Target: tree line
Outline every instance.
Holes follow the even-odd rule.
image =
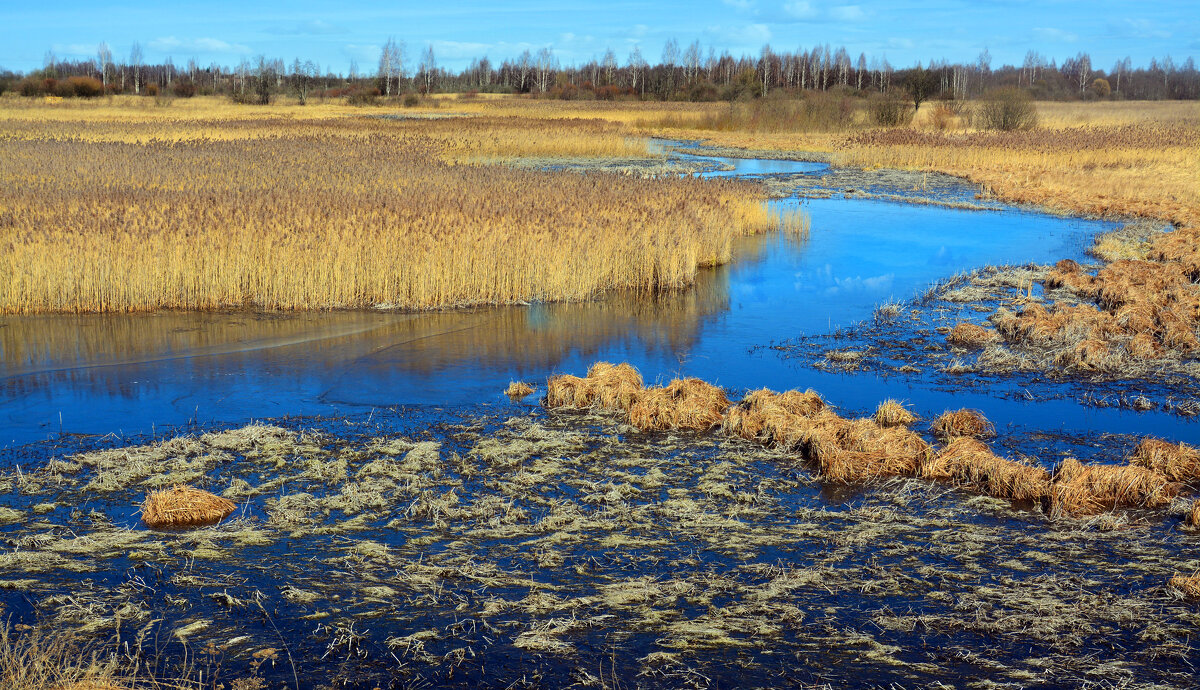
[[[565,99],[731,100],[766,96],[776,92],[839,91],[867,96],[874,94],[912,99],[915,108],[928,99],[969,100],[1000,88],[1017,88],[1038,99],[1200,99],[1200,75],[1192,56],[1178,62],[1169,55],[1135,67],[1127,56],[1106,70],[1094,64],[1086,51],[1059,62],[1030,50],[1020,65],[994,65],[987,49],[969,63],[935,60],[897,69],[887,59],[823,45],[787,51],[764,45],[757,55],[734,56],[695,41],[685,47],[670,39],[656,62],[651,64],[636,45],[622,59],[611,49],[581,65],[563,65],[549,46],[495,62],[484,55],[458,71],[439,66],[431,44],[410,57],[403,42],[390,38],[382,45],[378,63],[363,71],[353,61],[347,73],[324,70],[313,60],[258,57],[230,67],[214,63],[202,66],[193,58],[178,66],[170,58],[159,64],[147,64],[140,44],[133,45],[127,58],[119,58],[102,42],[93,58],[65,60],[47,52],[42,68],[24,75],[0,70],[0,92],[11,89],[27,96],[94,96],[119,93],[187,97],[198,93],[225,95],[238,102],[265,103],[280,94],[290,94],[303,103],[312,97],[347,97],[356,102],[448,92],[504,92]]]

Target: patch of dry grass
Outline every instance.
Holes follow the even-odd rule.
[[[991,330],[970,322],[961,322],[956,325],[947,336],[946,341],[952,345],[969,348],[979,348],[997,339],[997,334]]]
[[[615,125],[599,121],[555,120],[530,137],[530,122],[494,117],[406,120],[337,116],[339,109],[236,109],[210,102],[168,114],[121,107],[71,109],[16,107],[6,101],[0,112],[0,313],[129,311],[157,309],[317,309],[383,306],[413,310],[451,305],[585,299],[612,289],[658,291],[692,284],[699,267],[729,261],[733,237],[789,224],[767,209],[761,186],[730,181],[673,178],[648,180],[606,174],[602,185],[593,176],[514,169],[490,163],[514,157],[648,156],[644,142]]]
[[[553,376],[547,382],[547,393],[544,403],[548,408],[567,407],[579,409],[594,408],[610,411],[628,411],[641,396],[643,389],[642,377],[635,368],[625,362],[617,365],[602,361],[592,364],[584,378],[567,375]]]
[[[686,429],[698,431],[708,431],[721,425],[724,419],[724,413],[731,403],[722,389],[696,378],[673,379],[666,387],[651,387],[644,390],[629,409],[629,422],[642,431],[657,431],[673,429]]]
[[[1170,482],[1167,477],[1143,467],[1084,464],[1073,458],[1067,458],[1055,469],[1050,496],[1050,511],[1052,515],[1084,516],[1121,508],[1140,507],[1152,508],[1167,505],[1178,492],[1178,485]]]
[[[899,401],[889,399],[879,404],[875,412],[873,418],[876,423],[883,427],[907,426],[917,421],[917,417]]]
[[[974,438],[961,436],[953,438],[926,463],[921,466],[920,475],[926,479],[949,480],[983,495],[1015,500],[1039,500],[1050,494],[1050,476],[1046,469],[996,456],[984,443]]]
[[[155,492],[148,495],[142,507],[142,522],[152,528],[193,527],[214,524],[225,518],[237,508],[235,503],[206,491],[186,486],[176,486],[168,490]]]
[[[955,411],[946,411],[934,421],[931,428],[935,436],[944,441],[959,437],[981,438],[995,435],[995,427],[977,410],[962,409]]]
[[[1194,482],[1200,479],[1200,449],[1185,443],[1175,443],[1153,438],[1145,438],[1137,445],[1128,458],[1129,464],[1151,470],[1163,475],[1172,481],[1181,482]]]
[[[536,390],[533,386],[525,382],[511,381],[504,393],[511,398],[516,399],[521,399],[531,394]]]

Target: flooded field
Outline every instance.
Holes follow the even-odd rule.
[[[947,408],[978,408],[997,426],[996,450],[1049,468],[1065,457],[1116,463],[1144,435],[1195,442],[1195,422],[1167,411],[1082,406],[1078,390],[1054,381],[992,377],[965,387],[932,366],[904,370],[904,349],[931,345],[893,337],[889,366],[827,366],[796,354],[796,338],[821,335],[820,357],[856,346],[842,333],[882,311],[894,320],[919,316],[918,298],[935,282],[986,265],[1043,263],[1081,256],[1095,234],[1116,226],[1017,209],[976,211],[867,198],[825,182],[823,198],[783,199],[781,205],[800,204],[813,220],[807,239],[775,235],[740,240],[730,265],[703,271],[695,288],[648,299],[619,293],[591,302],[432,312],[188,313],[0,318],[0,533],[0,598],[15,623],[42,623],[128,644],[129,653],[158,669],[205,668],[211,681],[258,675],[270,687],[930,687],[1190,687],[1200,612],[1165,582],[1200,569],[1200,540],[1182,521],[1192,502],[1181,497],[1164,509],[1051,520],[1036,505],[971,495],[941,484],[906,478],[856,485],[823,484],[796,455],[715,433],[642,433],[614,416],[543,410],[537,403],[549,374],[582,372],[595,360],[631,362],[649,382],[693,375],[732,390],[814,388],[846,417],[869,414],[884,398],[902,399],[925,423]],[[178,532],[145,530],[136,513],[146,492],[182,483],[199,485],[238,503],[233,517],[218,526]],[[762,177],[781,189],[830,174],[824,163],[713,159],[714,174]],[[512,379],[535,384],[535,396],[514,403],[501,393]],[[945,192],[952,201],[974,198],[966,186]]]

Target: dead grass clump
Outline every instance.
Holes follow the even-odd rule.
[[[946,411],[935,420],[932,426],[932,430],[935,436],[943,441],[948,441],[953,438],[960,437],[981,438],[995,435],[995,427],[979,412],[975,410],[963,409],[955,411]]]
[[[608,362],[597,362],[590,367],[585,379],[569,375],[554,376],[548,380],[545,406],[550,408],[567,407],[582,409],[592,407],[613,411],[627,411],[642,394],[642,378],[635,368],[625,363],[615,365]]]
[[[1084,465],[1074,458],[1067,458],[1055,470],[1050,495],[1050,511],[1053,516],[1086,516],[1113,509],[1139,507],[1157,507],[1167,504],[1178,492],[1178,485],[1171,483],[1167,477],[1152,470],[1136,466]]]
[[[979,348],[998,338],[996,332],[973,323],[961,322],[954,327],[947,337],[947,342],[960,347]]]
[[[880,404],[875,411],[873,418],[876,423],[882,427],[906,426],[916,421],[918,418],[901,403],[897,401],[889,399]]]
[[[939,452],[930,465],[922,467],[922,477],[949,479],[976,492],[993,497],[1014,500],[1039,500],[1048,495],[1050,488],[1050,474],[1043,468],[998,456],[976,439],[961,437],[953,440]]]
[[[154,528],[202,526],[217,523],[235,510],[236,506],[233,502],[202,490],[186,486],[176,486],[171,489],[152,493],[147,496],[142,508],[142,521],[149,527]]]
[[[1186,516],[1184,522],[1186,526],[1193,528],[1200,528],[1200,499],[1193,502],[1191,509]]]
[[[1127,341],[1124,346],[1127,355],[1131,358],[1141,360],[1155,359],[1161,356],[1162,352],[1161,346],[1156,342],[1152,336],[1146,333],[1139,333]]]
[[[732,405],[722,389],[696,378],[674,379],[667,387],[653,387],[645,389],[629,409],[629,422],[642,431],[676,429],[687,429],[706,431],[721,425],[726,409]]]
[[[504,393],[511,398],[516,399],[521,399],[533,393],[535,389],[532,385],[523,382],[511,381]]]
[[[1047,275],[1043,282],[1044,286],[1048,289],[1053,289],[1065,287],[1077,293],[1089,293],[1094,289],[1095,281],[1094,277],[1084,272],[1079,263],[1069,259],[1063,259],[1056,263],[1054,267]]]
[[[884,428],[869,419],[858,419],[837,425],[832,424],[810,435],[807,446],[810,457],[817,463],[821,475],[828,480],[846,482],[894,476],[910,476],[916,474],[919,468],[933,454],[930,446],[917,434],[903,427]]]
[[[1200,480],[1200,449],[1184,443],[1177,444],[1155,438],[1146,438],[1141,441],[1129,456],[1128,461],[1130,465],[1145,468],[1161,474],[1171,481],[1180,482],[1192,482]]]
[[[826,409],[826,405],[816,392],[809,390],[801,392],[794,390],[778,393],[765,388],[747,393],[739,403],[728,408],[723,421],[723,429],[727,433],[767,444],[776,443],[780,437],[795,438],[794,427],[817,415]]]
[[[1185,576],[1177,575],[1170,578],[1168,582],[1168,587],[1175,590],[1186,597],[1193,598],[1200,598],[1200,575]]]

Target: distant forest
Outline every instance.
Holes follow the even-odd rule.
[[[913,100],[918,108],[923,100],[969,100],[999,88],[1018,88],[1037,100],[1110,99],[1200,99],[1200,75],[1191,56],[1179,63],[1168,55],[1135,67],[1128,56],[1105,69],[1094,64],[1084,51],[1059,62],[1030,50],[1021,65],[994,66],[986,49],[971,63],[935,61],[897,69],[884,58],[853,56],[844,48],[825,45],[788,53],[764,46],[758,55],[737,57],[705,48],[697,41],[683,48],[669,40],[656,64],[649,63],[636,46],[622,61],[612,50],[582,65],[563,66],[548,47],[497,63],[481,56],[460,72],[439,67],[431,45],[409,57],[402,42],[389,39],[382,47],[379,63],[361,71],[353,62],[347,74],[324,71],[314,61],[272,59],[261,56],[232,67],[198,62],[145,64],[141,47],[135,44],[127,57],[116,57],[104,42],[90,60],[63,60],[47,52],[42,69],[23,74],[0,70],[0,93],[10,89],[26,96],[92,97],[117,93],[184,97],[219,94],[240,102],[265,103],[283,94],[303,102],[313,98],[345,98],[360,104],[401,96],[409,98],[439,92],[499,92],[565,99],[626,99],[708,101],[756,98],[777,92],[840,91],[864,96],[893,95]]]

